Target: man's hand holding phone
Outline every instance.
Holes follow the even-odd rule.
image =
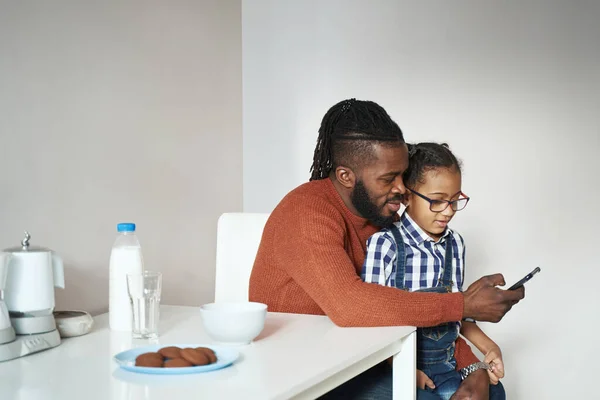
[[[495,286],[505,286],[505,281],[502,274],[496,274],[483,277],[472,283],[464,293],[464,307],[463,316],[467,318],[471,318],[478,321],[499,322],[510,309],[523,298],[525,294],[525,290],[523,286],[514,290],[503,290]]]

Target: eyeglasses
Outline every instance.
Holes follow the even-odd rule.
[[[411,189],[407,189],[413,193],[430,203],[430,211],[435,212],[443,212],[450,205],[453,211],[458,211],[463,210],[466,206],[470,199],[470,198],[461,192],[460,195],[464,197],[458,199],[453,201],[441,200],[437,200],[431,199]]]

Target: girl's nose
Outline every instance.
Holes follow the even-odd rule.
[[[447,208],[443,211],[442,212],[443,215],[446,216],[450,217],[454,215],[456,212],[457,211],[454,211],[451,204],[448,204]]]

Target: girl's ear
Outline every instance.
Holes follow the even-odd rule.
[[[412,193],[410,193],[407,189],[407,191],[403,196],[402,204],[407,208],[409,207],[412,197]]]

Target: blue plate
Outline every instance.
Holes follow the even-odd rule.
[[[162,375],[173,375],[197,373],[212,371],[224,368],[229,366],[238,359],[239,355],[238,351],[230,348],[212,345],[196,344],[161,344],[135,348],[119,353],[114,356],[116,363],[124,370],[140,373]],[[139,355],[149,352],[156,352],[160,349],[169,346],[176,346],[181,348],[192,347],[190,348],[203,347],[211,348],[214,351],[217,358],[217,362],[207,365],[201,366],[174,368],[163,368],[141,367],[135,366],[135,360]]]

